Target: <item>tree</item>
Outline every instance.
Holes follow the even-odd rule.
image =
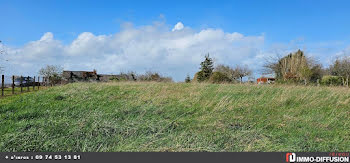
[[[39,75],[41,75],[47,78],[49,78],[51,83],[54,84],[59,83],[59,81],[60,81],[62,77],[62,73],[63,69],[61,66],[55,65],[46,65],[46,67],[41,68],[39,71]]]
[[[303,51],[299,50],[297,52],[293,53],[291,53],[283,57],[278,57],[268,60],[264,66],[266,72],[274,73],[277,80],[290,81],[304,81],[304,84],[307,84],[307,81],[311,81],[315,82],[320,79],[321,79],[323,75],[323,71],[322,67],[314,58],[308,57],[305,56]]]
[[[228,77],[231,81],[235,81],[236,79],[235,73],[234,69],[229,66],[223,65],[224,64],[220,64],[216,66],[214,70],[214,72],[219,72],[223,74]]]
[[[265,64],[263,65],[263,69],[262,74],[267,75],[276,75],[274,76],[278,79],[282,79],[283,77],[281,72],[281,68],[279,62],[280,62],[282,58],[281,56],[282,56],[280,52],[276,52],[276,55],[265,58]]]
[[[349,86],[350,68],[350,56],[344,56],[336,59],[334,63],[330,66],[330,69],[331,75],[339,76],[343,77],[343,85]]]
[[[205,60],[200,64],[201,66],[200,70],[197,74],[197,80],[200,82],[205,81],[209,79],[212,73],[214,68],[213,67],[213,62],[211,57],[210,59],[209,53],[205,56]]]
[[[191,81],[191,79],[189,75],[187,75],[185,79],[186,84],[187,83],[190,83]]]
[[[214,72],[213,72],[209,80],[211,83],[230,83],[231,81],[231,79],[225,74],[221,72],[216,71]]]
[[[330,65],[329,70],[331,75],[338,76],[342,76],[339,74],[342,74],[342,71],[340,63],[340,59],[338,58],[332,63],[334,64]]]
[[[310,82],[314,82],[315,83],[319,82],[326,73],[326,70],[322,68],[322,65],[320,64],[315,64],[311,69],[312,75],[311,73]]]
[[[61,66],[55,65],[46,65],[46,67],[44,67],[39,70],[39,74],[45,77],[60,76],[62,74],[63,68]]]
[[[307,86],[307,81],[311,78],[312,72],[310,68],[306,66],[303,66],[300,70],[300,77],[303,78],[305,86],[306,84]]]
[[[243,80],[243,76],[244,77],[248,76],[252,74],[252,72],[248,67],[247,65],[243,66],[241,66],[237,65],[234,70],[235,76],[236,77],[240,79],[240,83],[242,83]]]

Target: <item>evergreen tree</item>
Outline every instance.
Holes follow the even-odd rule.
[[[185,82],[188,83],[192,82],[191,81],[191,79],[189,75],[187,75],[186,79],[185,77]]]
[[[200,64],[201,66],[200,71],[198,73],[197,80],[200,82],[205,81],[209,79],[212,73],[214,68],[213,67],[213,63],[212,58],[209,57],[209,53],[205,56],[205,60]]]

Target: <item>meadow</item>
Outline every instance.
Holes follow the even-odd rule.
[[[28,87],[24,87],[23,86],[22,91],[21,93],[21,88],[19,87],[15,87],[14,90],[14,94],[18,94],[30,92],[32,91],[39,91],[37,90],[49,88],[45,86],[40,86],[40,88],[38,89],[37,85],[34,90],[33,89],[32,85],[31,87],[30,85],[29,90],[28,92]],[[4,90],[4,96],[10,96],[14,95],[12,93],[12,88],[10,87],[5,87]],[[3,98],[0,93],[0,99]]]
[[[268,85],[211,84],[138,82],[116,82],[114,83],[76,83],[0,98],[0,151],[48,151],[52,152],[61,151],[91,152],[126,151],[208,151],[216,152],[227,151],[305,151],[309,152],[320,151],[350,151],[350,90],[342,87],[316,87]]]

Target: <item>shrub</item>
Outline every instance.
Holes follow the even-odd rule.
[[[343,84],[343,78],[340,76],[334,76],[326,75],[328,76],[323,76],[321,82],[322,85],[325,85],[330,86],[328,85],[335,86],[339,86]]]
[[[119,82],[128,81],[148,81],[165,82],[171,82],[173,81],[171,77],[167,77],[163,76],[160,74],[156,72],[147,71],[145,74],[139,74],[139,75],[134,72],[122,73],[124,72],[122,72],[114,77],[113,77],[108,80],[113,81]]]
[[[216,72],[220,72],[224,74],[225,75],[230,78],[231,81],[237,80],[235,78],[235,74],[236,74],[235,70],[229,66],[221,64],[220,64],[216,66],[214,70]]]
[[[167,77],[163,76],[156,72],[153,72],[149,71],[144,74],[140,75],[137,76],[137,80],[140,81],[150,81],[165,82],[171,82],[173,81],[171,77]]]
[[[214,83],[227,83],[231,82],[231,79],[225,74],[221,72],[213,72],[209,80],[209,82]]]

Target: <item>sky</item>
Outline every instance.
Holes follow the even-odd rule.
[[[307,55],[316,59],[326,67],[338,56],[350,54],[350,1],[330,0],[290,0],[222,1],[218,0],[214,1],[184,1],[128,0],[114,1],[62,0],[21,0],[0,0],[0,39],[2,43],[0,47],[5,52],[0,58],[0,63],[4,68],[3,73],[7,75],[37,75],[39,69],[47,65],[60,65],[66,70],[89,70],[96,69],[98,73],[109,74],[132,71],[140,73],[147,71],[155,71],[167,76],[171,76],[176,81],[183,81],[187,75],[193,76],[199,69],[200,63],[208,52],[216,64],[239,65],[248,65],[254,72],[255,78],[262,75],[262,67],[266,59],[278,55],[285,55],[299,49],[305,51]]]

